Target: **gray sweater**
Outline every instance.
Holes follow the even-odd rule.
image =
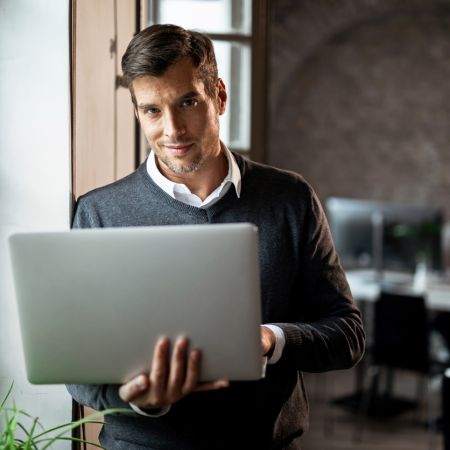
[[[235,154],[242,176],[241,198],[237,198],[235,190],[231,188],[221,200],[209,208],[201,209],[174,200],[152,181],[144,163],[132,174],[110,185],[95,190],[78,199],[73,227],[107,227],[244,222],[254,223],[259,228],[263,323],[274,323],[283,329],[286,336],[286,345],[281,358],[276,364],[268,366],[265,379],[253,382],[232,382],[229,388],[215,391],[191,394],[172,406],[168,414],[158,418],[148,418],[137,414],[109,416],[101,435],[101,442],[107,449],[168,449],[172,450],[209,449],[299,449],[299,437],[308,427],[308,405],[301,371],[314,372],[350,368],[361,358],[364,348],[364,335],[360,314],[355,305],[334,248],[324,213],[313,190],[300,175],[248,161]],[[69,385],[68,390],[77,401],[98,410],[110,407],[127,407],[119,397],[117,385]]]

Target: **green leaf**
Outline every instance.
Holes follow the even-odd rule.
[[[69,441],[89,444],[102,449],[103,447],[95,443],[90,442],[86,440],[65,435],[86,423],[103,424],[106,422],[95,419],[111,414],[131,414],[132,410],[123,408],[112,408],[96,412],[88,416],[76,421],[67,423],[45,430],[39,420],[21,409],[17,408],[14,403],[13,408],[4,406],[12,393],[13,384],[12,382],[0,405],[0,412],[3,416],[4,427],[0,431],[0,450],[47,450],[55,441]],[[31,422],[28,428],[19,418],[24,417]],[[17,435],[19,432],[25,436],[25,440],[20,439]],[[39,433],[35,435],[37,427],[41,429]],[[51,433],[58,433],[51,437]]]
[[[48,439],[36,440],[39,438],[57,430],[64,430],[54,437],[50,439],[48,443],[41,449],[43,450],[47,449],[51,444],[58,440],[62,439],[65,434],[83,424],[90,423],[95,423],[104,424],[104,421],[98,421],[92,420],[96,418],[104,416],[110,414],[115,414],[122,413],[129,414],[133,412],[128,409],[120,408],[112,408],[101,411],[99,411],[77,421],[68,423],[55,427],[35,436],[36,442],[40,442]]]
[[[12,390],[14,383],[15,382],[12,382],[7,392],[0,405],[0,411],[2,410]]]

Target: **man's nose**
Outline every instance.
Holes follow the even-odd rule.
[[[166,137],[172,138],[176,138],[185,134],[186,133],[186,129],[184,121],[180,114],[177,114],[176,112],[168,111],[164,116],[164,133]]]

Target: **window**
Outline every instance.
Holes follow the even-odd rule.
[[[238,0],[148,0],[148,24],[169,23],[176,24],[188,29],[194,29],[205,33],[213,40],[220,77],[224,80],[228,94],[227,112],[221,117],[221,138],[230,149],[243,153],[260,160],[264,159],[265,139],[263,133],[255,134],[255,130],[265,130],[266,126],[262,122],[265,117],[265,95],[257,95],[258,90],[265,85],[265,32],[262,40],[255,32],[261,30],[261,26],[255,27],[255,19],[263,18],[265,28],[266,15],[266,1]]]

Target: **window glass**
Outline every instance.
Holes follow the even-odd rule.
[[[217,41],[213,41],[217,58],[219,71],[219,77],[222,78],[226,86],[228,95],[227,108],[225,113],[221,118],[221,139],[231,148],[245,150],[250,148],[250,75],[251,53],[250,46],[233,42]]]
[[[158,7],[159,23],[173,23],[183,26],[184,28],[201,30],[211,33],[237,33],[250,35],[251,29],[251,0],[159,0]]]

